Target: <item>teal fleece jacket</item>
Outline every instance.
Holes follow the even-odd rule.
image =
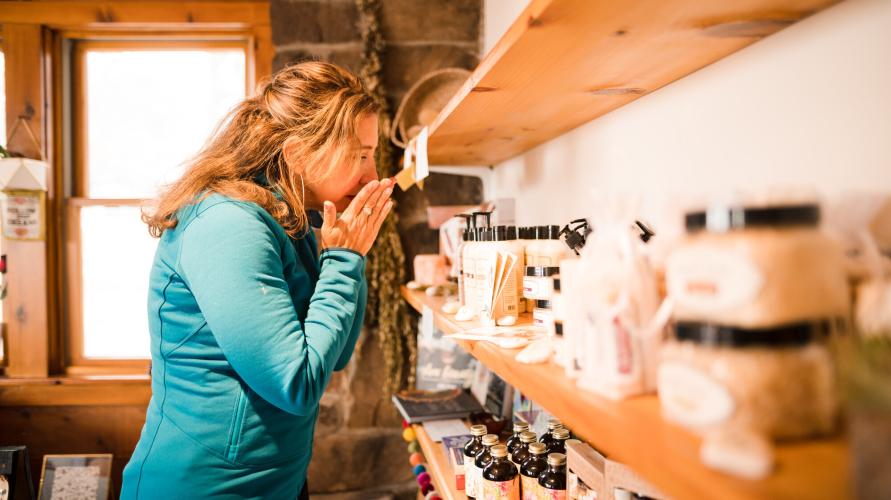
[[[318,405],[333,372],[347,366],[362,326],[367,291],[363,256],[346,249],[329,249],[317,254],[315,237],[310,230],[301,238],[294,239],[260,206],[215,194],[180,211],[178,225],[162,234],[151,272],[148,308],[152,359],[152,396],[139,442],[123,474],[122,499],[225,498],[295,499],[302,490],[311,453]]]

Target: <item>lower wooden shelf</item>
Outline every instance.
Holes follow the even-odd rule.
[[[679,499],[719,498],[723,500],[748,499],[817,499],[836,500],[850,497],[848,448],[846,440],[840,437],[781,444],[775,447],[776,466],[774,473],[766,479],[754,481],[741,479],[706,468],[699,460],[700,438],[683,428],[665,421],[661,416],[658,397],[644,396],[621,401],[614,401],[577,389],[573,381],[566,378],[562,368],[552,363],[529,365],[519,363],[514,358],[518,350],[503,349],[482,341],[458,341],[459,345],[507,382],[560,419],[574,432],[610,458],[626,464],[669,496]],[[433,311],[435,323],[447,333],[463,330],[476,324],[455,322],[452,316],[440,312],[444,299],[409,290],[403,286],[402,292],[409,304],[420,312],[426,307]]]
[[[449,463],[442,444],[432,440],[422,425],[416,424],[412,426],[420,446],[426,462],[426,468],[431,477],[436,490],[444,500],[466,500],[467,498],[463,490],[456,489],[453,471]]]

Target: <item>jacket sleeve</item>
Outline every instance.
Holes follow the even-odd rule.
[[[360,286],[364,273],[364,257],[346,250],[327,250],[320,258],[321,273],[310,302],[306,318],[301,321],[297,314],[285,279],[281,255],[283,245],[262,215],[249,207],[235,202],[224,202],[207,208],[184,229],[178,269],[196,301],[224,355],[235,371],[254,392],[282,410],[299,415],[308,415],[315,409],[342,354],[356,320]]]
[[[335,366],[335,371],[343,370],[348,364],[351,358],[362,329],[364,321],[364,316],[367,303],[367,282],[363,276],[360,285],[359,299],[357,303],[359,307],[355,317],[349,337],[339,358]]]

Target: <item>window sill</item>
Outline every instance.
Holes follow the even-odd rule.
[[[146,375],[93,375],[89,376],[73,376],[38,378],[16,378],[0,377],[0,407],[55,406],[118,406],[147,405],[151,396],[150,378]]]

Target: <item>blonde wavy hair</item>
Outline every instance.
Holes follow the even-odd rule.
[[[291,236],[297,236],[306,226],[304,191],[304,176],[320,183],[335,174],[339,166],[346,164],[358,169],[361,144],[356,130],[362,117],[379,112],[379,107],[354,74],[334,64],[313,61],[287,66],[261,85],[258,93],[237,105],[220,123],[203,149],[187,163],[185,174],[161,194],[154,206],[141,215],[151,235],[157,237],[178,224],[177,213],[182,207],[198,202],[214,192],[240,200],[254,202],[269,212]],[[265,176],[268,186],[258,183],[261,174]]]

